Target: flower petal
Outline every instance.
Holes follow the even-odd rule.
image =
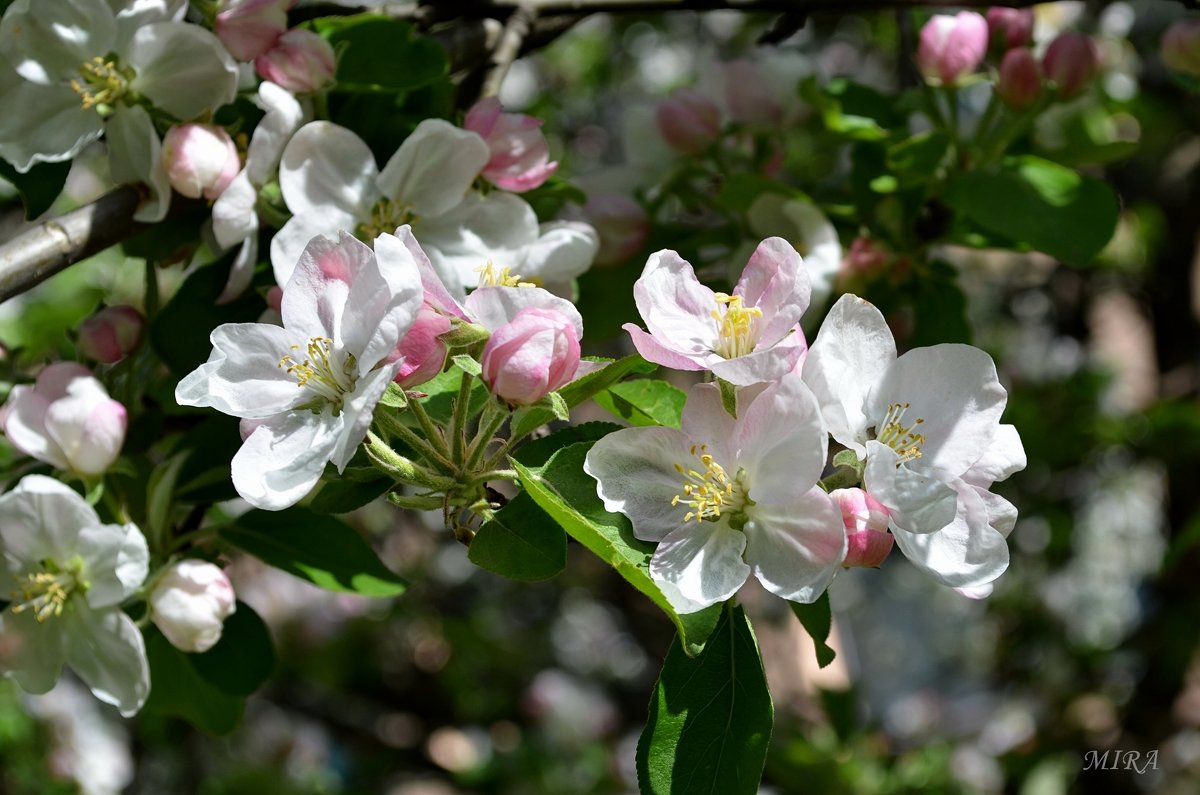
[[[742,296],[746,307],[756,307],[763,312],[758,338],[758,347],[772,346],[794,328],[809,305],[810,293],[809,277],[800,256],[789,242],[779,237],[771,237],[762,241],[751,256],[734,290],[734,294]]]
[[[353,393],[348,396],[343,406],[342,419],[342,427],[337,444],[329,458],[341,474],[365,437],[373,419],[373,413],[389,384],[404,363],[400,360],[366,374],[359,378]]]
[[[43,561],[49,560],[63,565],[75,556],[82,528],[100,525],[99,516],[86,501],[66,485],[52,478],[40,475],[27,475],[12,491],[0,496],[0,542],[6,568],[10,573],[19,575],[41,570]]]
[[[983,456],[974,463],[963,477],[968,482],[985,488],[998,481],[1003,481],[1016,472],[1023,470],[1028,463],[1021,439],[1015,427],[1009,424],[1001,424]]]
[[[747,544],[747,536],[731,528],[726,521],[704,521],[689,523],[664,536],[650,561],[650,573],[655,582],[668,582],[689,602],[705,607],[728,599],[736,593],[749,577],[752,569],[741,558]]]
[[[384,195],[408,205],[418,217],[443,215],[460,202],[489,159],[491,151],[480,136],[439,119],[425,119],[404,141],[380,173],[379,186]]]
[[[150,188],[149,197],[143,200],[134,215],[135,220],[150,223],[161,221],[165,217],[171,198],[171,188],[161,155],[161,142],[148,113],[140,106],[118,108],[108,120],[106,131],[111,177],[117,183],[138,182]]]
[[[539,239],[537,216],[526,202],[510,194],[495,192],[485,197],[471,192],[454,208],[438,216],[420,218],[415,225],[415,230],[434,267],[446,282],[464,290],[478,286],[480,270],[491,261],[497,268],[510,267],[519,275],[525,275],[514,269],[521,262],[527,248]]]
[[[681,417],[681,428],[692,443],[704,443],[717,462],[728,469],[737,463],[737,449],[734,443],[736,419],[725,409],[718,385],[711,383],[701,383],[690,387]],[[697,464],[693,456],[690,465]]]
[[[150,691],[149,667],[142,634],[131,618],[116,608],[95,611],[78,601],[60,618],[64,622],[66,663],[102,702],[117,706],[123,717],[131,717],[141,709]]]
[[[429,258],[413,234],[410,225],[404,225],[397,229],[395,235],[383,234],[376,238],[373,244],[380,267],[385,272],[392,267],[390,263],[411,261],[416,265],[424,292],[424,301],[446,316],[470,321],[461,303],[465,300],[465,292],[458,288],[458,279],[452,280],[455,288],[451,289],[434,268]]]
[[[41,85],[24,80],[0,60],[0,103],[9,110],[0,115],[0,156],[11,163],[18,172],[25,173],[38,162],[58,162],[74,158],[87,145],[100,137],[105,127],[99,113],[82,111],[79,96],[68,87],[59,85]]]
[[[740,411],[733,436],[739,469],[745,469],[751,500],[768,503],[785,503],[810,490],[820,477],[826,461],[828,441],[815,396],[798,375],[788,375],[765,390]]]
[[[1005,571],[1009,562],[1009,552],[1005,537],[988,523],[988,512],[984,502],[971,486],[958,480],[954,485],[958,495],[957,510],[954,520],[933,533],[913,533],[900,528],[892,528],[896,543],[909,560],[940,583],[957,588],[975,589],[993,581]]]
[[[549,289],[553,287],[562,288],[590,268],[599,248],[599,238],[595,230],[584,222],[556,221],[540,225],[538,238],[524,249],[520,263],[514,265],[514,271],[530,281],[538,281]]]
[[[290,412],[268,419],[257,426],[231,461],[231,472],[234,485],[240,496],[255,507],[266,510],[282,510],[301,500],[319,480],[326,464],[334,454],[342,435],[342,417],[333,415],[328,407],[320,414],[304,410]]]
[[[10,442],[20,451],[37,459],[49,463],[59,470],[69,470],[70,466],[65,453],[48,432],[46,426],[46,415],[49,405],[48,398],[27,384],[13,387],[6,405],[4,431]]]
[[[872,421],[866,414],[866,403],[871,391],[896,359],[895,341],[882,315],[871,303],[852,295],[844,295],[835,304],[822,324],[815,341],[810,347],[804,364],[803,377],[816,396],[829,433],[840,443],[861,453]]]
[[[149,554],[146,540],[141,531],[134,525],[101,524],[96,523],[81,528],[75,552],[85,561],[85,570],[89,585],[86,595],[88,605],[96,609],[118,605],[137,590],[145,580],[149,572]]]
[[[258,232],[259,222],[256,207],[259,193],[252,183],[247,170],[243,168],[212,205],[213,234],[217,242],[224,250],[242,242]]]
[[[749,510],[750,519],[744,528],[747,541],[745,559],[766,589],[789,601],[811,603],[823,593],[837,572],[846,553],[847,539],[839,508],[823,490],[814,486],[807,492],[784,503],[755,505]]]
[[[65,662],[65,634],[58,625],[39,623],[32,611],[24,611],[18,615],[6,610],[0,613],[0,636],[3,640],[3,649],[0,653],[0,671],[14,680],[24,691],[34,694],[45,693],[52,689],[60,676]]]
[[[319,236],[329,236],[334,237],[340,232],[352,232],[358,223],[356,217],[332,207],[321,213],[298,214],[290,218],[271,240],[270,253],[272,267],[277,284],[282,287],[287,285],[305,249],[312,240]]]
[[[914,470],[901,463],[898,454],[891,448],[874,440],[867,443],[867,461],[864,473],[864,489],[891,511],[891,528],[904,528],[911,533],[931,533],[953,521],[956,500],[954,489],[935,473]]]
[[[38,84],[47,85],[78,76],[79,66],[97,56],[103,56],[113,50],[117,28],[112,10],[104,0],[57,0],[53,3],[42,0],[16,0],[6,10],[0,23],[0,53],[23,78]]]
[[[673,504],[673,498],[682,492],[683,478],[675,469],[677,464],[688,464],[690,440],[680,431],[669,428],[629,428],[614,432],[597,441],[589,451],[584,464],[584,471],[598,481],[597,490],[607,511],[625,514],[632,522],[635,536],[643,540],[658,541],[684,524],[685,508]]]
[[[246,157],[246,170],[252,184],[261,186],[269,180],[278,166],[285,146],[299,126],[303,118],[303,109],[293,95],[285,89],[269,81],[264,81],[258,88],[258,103],[266,112],[252,134]]]
[[[175,390],[176,402],[186,406],[211,407],[229,415],[246,418],[264,418],[287,411],[305,399],[306,393],[299,388],[297,380],[279,365],[281,358],[293,351],[291,345],[307,343],[295,334],[277,326],[256,323],[222,324],[210,334],[214,349],[208,361],[180,381]]]
[[[183,121],[187,121],[232,102],[237,95],[238,75],[237,65],[216,36],[201,26],[182,22],[166,21],[140,27],[131,39],[126,53],[129,63],[138,72],[129,87],[152,101],[155,106]]]
[[[582,316],[571,302],[536,287],[482,287],[470,294],[465,302],[466,311],[480,324],[491,331],[509,323],[524,309],[531,308],[551,310],[560,313],[571,320],[578,338],[582,338],[583,332]]]
[[[340,221],[345,215],[357,220],[367,217],[380,196],[376,183],[378,172],[374,157],[367,145],[352,131],[326,121],[315,121],[301,127],[284,148],[279,170],[280,188],[287,206],[295,216],[318,216],[334,213]],[[326,222],[325,231],[336,230],[339,225]]]
[[[687,371],[702,371],[723,360],[714,353],[692,354],[680,353],[666,346],[656,338],[632,323],[625,323],[622,328],[629,333],[635,349],[646,360],[668,368]]]
[[[357,356],[366,342],[361,327],[353,318],[358,309],[350,306],[349,318],[346,313],[350,293],[359,280],[369,281],[372,292],[383,291],[386,299],[387,285],[379,274],[373,249],[342,230],[335,238],[319,236],[312,239],[305,248],[288,283],[284,287],[281,309],[284,325],[293,334],[306,340],[316,337],[331,338],[336,348],[344,347]]]
[[[634,285],[635,302],[649,332],[663,346],[689,357],[710,354],[717,347],[717,327],[711,315],[717,307],[713,291],[699,282],[691,265],[672,250],[662,250],[651,255],[641,275]]]
[[[715,376],[738,386],[747,386],[755,384],[776,381],[793,371],[808,349],[805,337],[798,323],[792,330],[790,334],[770,347],[757,349],[751,353],[728,360],[718,358],[711,363],[710,368]]]

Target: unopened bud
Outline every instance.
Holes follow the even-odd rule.
[[[221,126],[191,123],[173,126],[164,137],[162,151],[163,164],[172,187],[183,196],[194,199],[202,197],[213,200],[220,196],[238,174],[241,164],[237,149],[232,139]]]
[[[330,43],[314,32],[303,29],[291,29],[281,36],[272,48],[255,59],[255,68],[260,76],[294,93],[311,93],[323,88],[332,81],[336,67],[335,54]]]
[[[269,50],[287,29],[287,9],[292,0],[232,0],[217,14],[213,30],[229,52],[239,61],[249,62]]]
[[[1057,86],[1061,99],[1068,99],[1077,95],[1087,87],[1095,77],[1099,69],[1099,52],[1095,43],[1088,35],[1077,32],[1068,31],[1061,34],[1053,40],[1044,53],[1042,61],[1043,73]]]
[[[580,344],[574,325],[570,319],[558,311],[536,308],[526,308],[517,313],[510,322],[493,331],[481,355],[482,377],[493,393],[510,404],[530,405],[572,380],[580,365]]]
[[[121,305],[106,308],[83,321],[79,326],[77,345],[79,352],[88,358],[101,363],[111,364],[119,361],[136,349],[140,343],[145,323],[141,314],[131,306]]]
[[[211,649],[220,640],[224,620],[234,613],[236,608],[235,594],[231,582],[221,568],[211,563],[189,559],[176,562],[156,580],[149,597],[150,617],[153,622],[173,646],[185,652],[200,653]]]
[[[993,7],[987,11],[986,18],[993,47],[1000,51],[1004,51],[1029,44],[1031,40],[1035,21],[1033,10],[1028,8]]]
[[[1013,108],[1019,110],[1029,106],[1040,96],[1042,89],[1042,80],[1041,69],[1031,49],[1024,47],[1010,49],[1004,56],[999,67],[999,75],[995,90],[1000,99]]]
[[[702,93],[689,89],[678,89],[658,104],[656,111],[656,124],[663,138],[672,148],[687,154],[697,154],[705,150],[716,141],[721,131],[721,112],[715,103]]]
[[[503,112],[499,100],[494,97],[487,97],[476,103],[466,114],[464,128],[481,136],[489,146],[490,157],[482,172],[484,178],[502,189],[518,193],[531,190],[543,184],[557,169],[558,163],[549,161],[548,144],[541,130],[542,121],[526,114]]]
[[[894,543],[893,536],[888,532],[889,514],[888,509],[860,488],[833,490],[830,495],[840,507],[847,536],[847,554],[843,561],[843,567],[865,567],[878,568],[890,552]]]
[[[726,104],[732,117],[739,123],[754,126],[770,125],[778,123],[783,115],[783,108],[770,82],[755,63],[747,59],[737,59],[726,64],[724,72]]]
[[[954,15],[934,15],[921,29],[916,59],[919,69],[926,78],[939,81],[944,86],[957,86],[964,77],[975,71],[985,56],[988,43],[988,28],[986,20],[977,13],[964,11]]]
[[[387,364],[402,359],[403,363],[393,381],[403,388],[414,387],[429,381],[441,372],[447,353],[446,345],[439,337],[451,329],[451,320],[425,304],[420,310],[413,324],[386,360]]]

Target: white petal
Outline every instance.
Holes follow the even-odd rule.
[[[99,517],[83,498],[63,483],[43,475],[28,475],[19,482],[16,488],[0,497],[0,543],[8,572],[19,575],[41,570],[42,562],[48,560],[63,565],[77,554],[78,540],[82,528],[99,525]]]
[[[210,336],[214,349],[208,361],[184,378],[176,388],[175,397],[179,405],[211,407],[229,415],[246,418],[265,418],[288,410],[307,398],[296,379],[279,366],[282,357],[294,352],[291,346],[299,345],[302,350],[308,341],[284,329],[267,323],[221,324]]]
[[[750,519],[744,528],[747,541],[745,558],[764,587],[782,598],[795,602],[812,603],[823,593],[837,572],[845,555],[847,540],[840,511],[831,498],[817,486],[787,503],[754,505],[749,511]]]
[[[682,526],[687,507],[672,504],[673,498],[682,492],[683,478],[675,469],[676,463],[690,466],[689,439],[676,429],[656,427],[652,428],[629,428],[614,432],[597,441],[589,451],[584,464],[584,471],[598,481],[598,491],[607,511],[625,514],[632,521],[635,535],[642,540],[659,541],[666,535]]]
[[[263,185],[269,180],[278,166],[285,146],[300,125],[303,118],[303,109],[293,95],[284,88],[265,80],[258,88],[258,103],[266,112],[252,134],[246,157],[246,169],[252,184]]]
[[[469,320],[462,305],[466,294],[457,287],[457,279],[453,280],[454,289],[444,281],[434,268],[430,260],[413,234],[409,225],[402,225],[394,235],[384,234],[377,237],[373,244],[381,270],[387,276],[393,267],[392,263],[414,263],[418,271],[425,296],[424,300],[444,315]]]
[[[881,313],[871,303],[852,295],[844,295],[832,307],[809,350],[804,364],[803,377],[816,396],[828,431],[841,444],[861,451],[872,421],[866,414],[866,402],[872,390],[896,358],[895,342]]]
[[[6,63],[0,62],[0,102],[7,110],[0,114],[0,156],[12,163],[18,172],[25,173],[37,162],[58,162],[74,158],[88,144],[99,138],[105,128],[99,113],[82,110],[79,96],[68,87],[60,85],[41,85],[24,80],[9,69]]]
[[[135,220],[150,223],[160,221],[165,217],[171,197],[171,187],[161,158],[161,142],[147,111],[141,106],[119,107],[107,123],[106,138],[109,154],[110,170],[113,181],[118,183],[135,182],[143,184],[150,188],[150,196],[141,203],[134,216]]]
[[[257,263],[258,245],[257,235],[250,235],[242,243],[232,263],[225,287],[217,300],[217,304],[226,304],[241,296],[249,287],[253,279]]]
[[[443,120],[426,118],[404,141],[380,173],[379,186],[384,195],[408,205],[418,217],[443,215],[459,203],[490,157],[490,151],[486,143],[475,133],[458,128]]]
[[[526,248],[535,243],[539,238],[537,218],[531,207],[521,199],[509,193],[494,192],[485,197],[471,192],[454,208],[438,216],[420,218],[413,228],[434,267],[446,283],[468,290],[478,284],[480,270],[490,262],[497,268],[510,267],[517,275],[523,275],[517,268],[525,255]]]
[[[544,285],[559,287],[565,285],[589,269],[599,248],[599,238],[595,230],[587,224],[579,222],[559,221],[540,225],[538,238],[524,250],[520,263],[514,266],[514,271],[530,281],[537,280]]]
[[[954,490],[937,473],[926,470],[916,471],[901,463],[895,450],[876,441],[867,443],[867,462],[864,474],[864,489],[892,512],[891,523],[893,528],[902,528],[912,533],[930,533],[953,521],[956,500]]]
[[[179,22],[159,22],[139,28],[130,41],[127,52],[128,62],[138,71],[130,88],[147,97],[158,107],[182,121],[187,121],[232,102],[237,94],[238,71],[236,64],[215,35],[200,26]]]
[[[758,346],[770,346],[785,336],[799,321],[809,304],[811,290],[808,276],[800,256],[786,240],[772,236],[762,241],[751,256],[734,290],[735,294],[743,297],[746,307],[758,307],[764,313],[760,323]]]
[[[21,451],[37,459],[51,464],[59,470],[69,470],[70,466],[65,453],[48,432],[46,426],[46,415],[49,403],[46,397],[38,393],[32,386],[19,385],[12,388],[6,407],[4,430],[10,441]]]
[[[224,250],[240,243],[258,231],[259,224],[256,206],[259,193],[252,183],[247,170],[242,169],[212,205],[213,234],[217,242]]]
[[[117,706],[123,717],[130,717],[137,713],[145,702],[150,690],[149,668],[142,634],[130,617],[116,608],[94,611],[78,601],[58,619],[64,622],[66,631],[65,646],[66,663],[101,701]]]
[[[706,606],[723,601],[734,595],[751,574],[751,568],[741,558],[747,543],[747,537],[724,522],[692,522],[666,535],[659,545],[650,561],[650,575],[657,582],[666,582],[674,586],[688,602]]]
[[[353,216],[331,207],[324,212],[313,212],[295,215],[284,224],[271,240],[270,253],[273,271],[277,284],[283,287],[288,284],[299,260],[308,244],[317,236],[328,236],[335,237],[340,232],[352,232],[359,221]]]
[[[1003,424],[998,427],[990,445],[984,455],[974,463],[963,477],[968,482],[985,488],[998,481],[1003,481],[1016,472],[1023,470],[1028,463],[1021,439],[1015,427],[1008,424]]]
[[[360,375],[364,375],[394,351],[397,345],[411,327],[421,307],[424,295],[419,272],[415,261],[389,260],[386,272],[372,254],[369,267],[363,270],[352,283],[342,317],[341,337],[347,348],[357,355]]]
[[[798,493],[807,493],[817,482],[825,465],[828,441],[815,397],[798,375],[789,375],[757,396],[745,409],[740,409],[734,435],[738,467],[745,469],[751,500],[773,503],[789,502]]]
[[[706,444],[709,452],[721,466],[734,466],[737,461],[735,430],[736,419],[725,409],[718,386],[714,383],[699,383],[689,389],[681,417],[681,429],[692,442]],[[697,462],[693,458],[687,466],[695,466]]]
[[[911,533],[899,528],[893,528],[896,544],[915,565],[941,583],[952,587],[973,589],[993,581],[1006,570],[1009,560],[1009,552],[1004,536],[988,524],[988,514],[983,501],[969,485],[959,481],[956,485],[958,496],[957,512],[953,521],[935,532],[921,534]]]
[[[582,318],[573,304],[540,288],[532,287],[483,287],[470,294],[465,300],[465,310],[480,324],[492,331],[512,321],[519,312],[530,307],[556,311],[570,319],[579,338],[583,335]]]
[[[256,428],[232,460],[231,472],[234,485],[240,496],[255,507],[266,510],[281,510],[295,504],[305,496],[317,482],[336,448],[342,433],[342,420],[327,409],[321,414],[305,411],[296,411],[270,418]]]
[[[895,361],[868,400],[867,412],[875,424],[881,424],[891,404],[908,404],[903,421],[906,425],[919,418],[925,420],[920,429],[925,438],[921,451],[923,456],[911,465],[915,468],[936,468],[957,476],[961,475],[990,447],[1006,402],[1006,391],[999,385],[994,364],[989,354],[975,347],[961,344],[941,344],[908,351]],[[805,368],[811,366],[811,354]]]
[[[798,323],[792,330],[790,334],[772,346],[755,350],[749,354],[726,360],[718,357],[710,363],[710,368],[715,376],[736,385],[743,386],[776,381],[793,371],[808,349],[802,329]]]
[[[104,56],[112,50],[116,37],[116,25],[113,13],[104,0],[17,0],[7,8],[0,23],[0,53],[25,79],[45,85],[78,76],[79,66],[97,56]]]
[[[373,419],[373,412],[390,383],[402,365],[402,361],[398,361],[364,375],[357,381],[355,391],[347,396],[343,409],[343,424],[336,448],[332,451],[330,459],[340,473],[344,470],[365,437]]]
[[[356,220],[366,218],[380,196],[376,183],[378,172],[373,155],[362,139],[348,129],[323,121],[316,121],[301,127],[284,148],[279,171],[280,189],[289,209],[297,216],[319,216],[333,213],[339,219],[348,216]],[[337,225],[326,222],[325,231],[337,230]]]
[[[0,671],[14,679],[19,686],[28,693],[37,694],[45,693],[52,689],[60,676],[65,662],[65,635],[57,623],[39,623],[32,611],[24,611],[18,615],[6,610],[0,613],[0,634],[5,650],[0,656]]]
[[[975,486],[975,491],[984,503],[987,513],[989,525],[1007,539],[1015,525],[1018,517],[1018,510],[1010,501],[985,489]]]
[[[650,334],[666,347],[689,356],[710,354],[717,346],[717,329],[711,313],[717,308],[713,291],[699,282],[691,265],[672,250],[662,250],[651,255],[641,275],[634,285],[635,302]]]
[[[170,21],[181,22],[187,10],[187,0],[118,0],[115,4],[110,0],[116,12],[117,36],[113,49],[118,52],[126,52],[132,38],[140,28],[156,22]]]
[[[817,206],[808,201],[792,200],[785,203],[781,209],[782,213],[794,226],[795,232],[786,236],[797,249],[803,252],[803,259],[812,287],[812,301],[820,305],[830,295],[835,277],[841,266],[842,250],[836,230]]]
[[[97,523],[83,528],[79,535],[76,552],[85,562],[87,578],[90,584],[86,596],[88,604],[95,609],[118,605],[137,590],[148,576],[149,554],[146,539],[136,525],[102,525]]]

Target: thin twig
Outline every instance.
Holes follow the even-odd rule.
[[[498,95],[502,83],[512,64],[520,54],[524,40],[530,34],[537,12],[530,6],[521,4],[508,19],[500,40],[493,54],[491,65],[484,79],[481,93],[484,97]]]

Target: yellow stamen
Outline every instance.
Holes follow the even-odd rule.
[[[726,471],[707,451],[706,445],[693,445],[690,450],[704,468],[703,472],[675,463],[675,470],[684,477],[681,493],[673,497],[672,505],[683,505],[693,508],[684,517],[685,522],[694,519],[698,522],[719,519],[723,511],[735,511],[743,506],[744,498],[740,484],[729,477]]]
[[[70,86],[80,96],[83,109],[91,109],[98,106],[111,106],[126,93],[131,75],[119,68],[114,60],[107,60],[99,55],[85,62],[78,69],[81,78],[70,80]]]
[[[307,358],[299,362],[289,353],[279,360],[278,366],[297,379],[299,388],[307,388],[334,405],[339,412],[344,396],[353,390],[355,379],[354,369],[356,362],[355,357],[349,356],[338,366],[338,357],[333,348],[333,341],[326,337],[312,337],[306,347]],[[291,345],[292,351],[300,351],[300,345]]]
[[[496,286],[528,288],[538,286],[533,282],[523,281],[521,276],[511,273],[509,267],[504,267],[497,270],[490,259],[486,265],[475,269],[475,273],[480,273],[478,287],[492,287]]]
[[[921,458],[922,454],[921,448],[926,440],[925,436],[915,430],[925,422],[921,417],[908,426],[903,424],[904,413],[911,407],[909,403],[893,403],[888,407],[888,412],[878,429],[877,440],[895,450],[900,457],[897,466],[908,461]]]
[[[714,297],[718,306],[710,314],[717,323],[718,341],[714,352],[726,359],[731,359],[749,354],[754,350],[758,334],[757,321],[764,316],[762,310],[757,307],[745,307],[741,296],[716,293]]]
[[[15,615],[31,609],[37,621],[43,623],[50,618],[60,616],[67,600],[78,584],[76,576],[69,572],[55,572],[43,571],[38,573],[22,575],[16,579],[21,590],[12,592],[11,596],[13,603],[10,608]]]
[[[394,234],[399,226],[406,224],[414,224],[418,218],[412,213],[409,205],[385,197],[377,202],[372,209],[369,219],[359,224],[355,231],[355,236],[364,241],[369,242],[383,234]]]

